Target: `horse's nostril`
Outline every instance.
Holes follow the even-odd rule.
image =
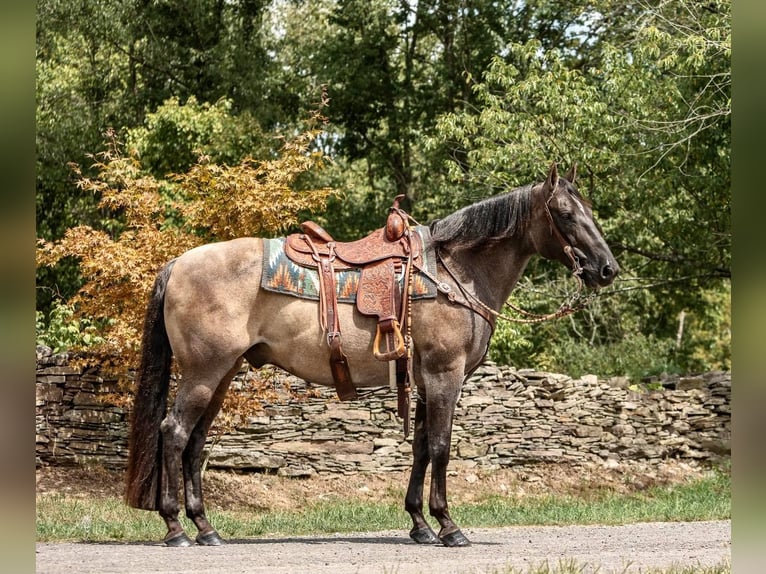
[[[601,271],[601,277],[604,279],[608,279],[614,276],[614,269],[608,264],[604,266],[603,267]]]

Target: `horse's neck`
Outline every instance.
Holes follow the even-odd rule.
[[[477,247],[470,248],[444,249],[442,255],[450,269],[457,277],[461,284],[493,309],[499,310],[510,295],[525,269],[533,253],[524,247],[524,242],[517,237],[494,242]]]

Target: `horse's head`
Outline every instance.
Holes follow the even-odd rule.
[[[537,209],[542,217],[536,220],[542,222],[537,227],[535,243],[538,252],[546,258],[562,262],[580,277],[587,287],[595,288],[610,285],[619,272],[619,267],[593,218],[591,204],[579,194],[575,185],[576,175],[576,167],[572,167],[564,178],[559,177],[557,166],[554,162],[544,182],[535,186]]]

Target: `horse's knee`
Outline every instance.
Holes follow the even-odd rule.
[[[410,487],[406,493],[404,503],[405,509],[408,513],[417,512],[422,512],[423,502],[422,490],[421,490],[416,487]]]

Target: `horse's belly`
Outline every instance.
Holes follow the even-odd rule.
[[[259,298],[264,305],[260,306],[261,310],[272,304],[279,307],[279,311],[273,314],[274,320],[260,324],[259,346],[247,357],[252,364],[269,363],[277,366],[300,378],[319,385],[334,386],[330,363],[330,349],[326,333],[322,331],[319,323],[317,303],[281,295],[271,295]],[[376,320],[360,315],[351,304],[342,304],[338,307],[342,351],[347,358],[353,384],[358,387],[380,386],[388,384],[388,364],[374,359],[372,348],[376,327]]]

